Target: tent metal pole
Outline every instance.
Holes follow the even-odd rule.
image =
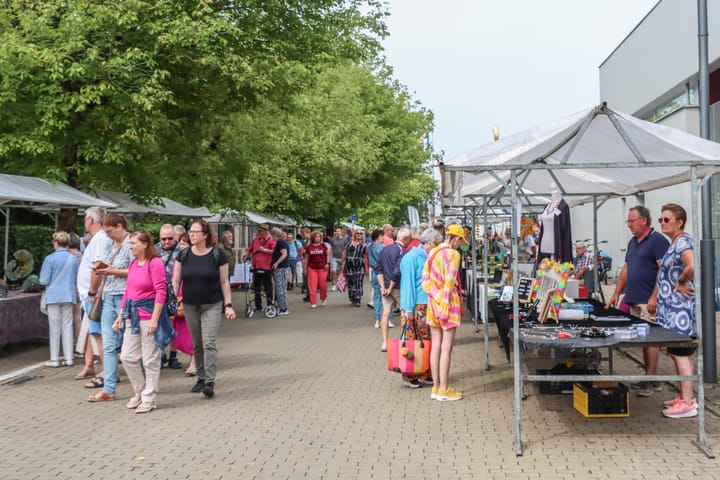
[[[10,208],[6,208],[6,209],[1,210],[5,217],[4,255],[4,259],[3,268],[4,277],[7,281],[6,273],[8,261],[9,237],[10,217]]]
[[[601,286],[599,281],[597,259],[599,251],[598,244],[597,212],[598,206],[597,200],[597,196],[593,196],[593,243],[594,247],[593,251],[595,268],[593,268],[593,275],[594,279],[593,286],[593,293],[591,296],[597,298],[602,298],[605,296],[601,295],[595,296],[594,294],[601,294]]]
[[[523,453],[521,431],[521,406],[523,385],[521,360],[520,356],[519,333],[519,307],[517,287],[517,242],[515,241],[516,229],[516,225],[515,216],[517,215],[516,194],[516,172],[514,169],[511,173],[511,247],[513,279],[513,326],[514,372],[515,428],[515,447],[517,456],[522,456]]]
[[[710,458],[714,458],[714,454],[710,449],[708,445],[705,429],[705,403],[704,392],[703,369],[704,347],[703,322],[699,322],[700,314],[702,310],[696,296],[695,308],[696,322],[696,332],[698,339],[697,362],[697,391],[698,413],[698,435],[695,444]],[[693,230],[693,237],[697,239],[698,231],[698,222],[697,177],[697,171],[696,167],[691,167],[691,192],[693,192],[691,201]],[[702,273],[706,270],[700,262],[701,253],[695,248],[693,251],[695,266],[695,270],[694,279],[696,292],[701,291],[703,286],[704,281]],[[698,275],[698,267],[700,270],[700,275]]]
[[[469,241],[471,257],[471,268],[470,283],[468,286],[468,295],[472,294],[473,301],[471,308],[476,334],[479,330],[478,313],[478,299],[476,283],[477,283],[476,255],[474,234],[472,227]],[[476,207],[473,205],[470,210],[471,214],[471,225],[474,225]]]
[[[483,248],[482,252],[483,260],[483,276],[484,280],[483,284],[484,300],[482,303],[483,312],[482,312],[485,331],[485,344],[486,370],[490,370],[489,359],[489,324],[488,315],[489,311],[488,306],[488,261],[489,243],[486,236],[488,218],[487,217],[487,197],[483,195],[483,229],[482,233],[483,243]]]
[[[715,291],[714,269],[705,268],[700,270],[702,275],[702,287],[699,291],[702,305],[702,317],[696,317],[702,320],[703,327],[706,331],[703,345],[707,352],[705,359],[704,380],[709,383],[717,383],[715,300]],[[698,80],[700,119],[700,137],[710,140],[709,108],[708,38],[707,0],[698,0],[697,4],[698,16],[698,39],[699,67]],[[701,188],[702,207],[702,238],[700,242],[700,249],[703,265],[715,265],[715,244],[712,233],[712,213],[713,199],[711,182],[707,182]]]

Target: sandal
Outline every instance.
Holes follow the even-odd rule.
[[[127,410],[128,409],[135,409],[139,406],[140,406],[142,402],[141,395],[137,394],[130,399],[126,405]]]
[[[113,401],[117,398],[115,394],[109,394],[107,393],[103,390],[96,394],[88,397],[88,402],[95,403],[93,402]]]
[[[103,377],[93,377],[92,380],[84,384],[84,388],[100,388],[104,387],[104,381]]]
[[[135,413],[139,414],[146,413],[150,412],[156,408],[154,402],[143,402],[135,409]]]
[[[92,368],[88,369],[86,366],[82,371],[75,376],[75,380],[83,380],[89,378],[94,378],[96,374],[94,368]]]
[[[190,364],[185,373],[187,377],[188,376],[191,377],[196,375],[196,367],[194,363],[193,363],[191,364]]]

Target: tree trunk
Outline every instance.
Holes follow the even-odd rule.
[[[77,232],[77,220],[78,212],[77,208],[62,208],[58,215],[58,230],[68,232],[75,232],[82,236],[82,232]]]

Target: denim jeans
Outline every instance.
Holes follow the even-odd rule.
[[[103,390],[109,394],[115,394],[118,374],[118,348],[121,344],[122,340],[122,334],[113,330],[112,326],[120,311],[120,305],[123,294],[103,294],[103,302],[101,319],[103,352],[104,356],[103,366],[104,374],[104,385]]]
[[[383,308],[382,301],[382,296],[381,287],[377,279],[377,276],[374,271],[371,271],[371,282],[373,289],[373,296],[374,318],[377,322],[381,320]]]

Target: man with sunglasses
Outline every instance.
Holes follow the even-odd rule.
[[[623,302],[630,307],[630,313],[647,321],[655,323],[655,305],[651,297],[656,298],[652,295],[657,283],[657,276],[662,259],[669,246],[669,242],[663,235],[651,228],[650,211],[645,206],[635,206],[630,209],[627,218],[627,225],[633,236],[630,240],[627,247],[624,265],[617,281],[615,290],[607,305],[613,307],[617,306],[620,294],[625,290],[625,295]],[[644,347],[643,352],[645,371],[646,375],[658,375],[659,350],[657,347]],[[640,397],[649,397],[656,391],[661,391],[661,382],[638,382],[631,385]]]
[[[155,246],[165,266],[166,272],[166,281],[172,282],[172,275],[174,264],[180,252],[173,225],[169,224],[162,224],[159,235],[160,239]],[[170,355],[168,358],[163,351],[161,363],[161,368],[165,367],[166,361],[168,367],[174,369],[182,369],[182,364],[177,358],[177,349],[170,343]]]

